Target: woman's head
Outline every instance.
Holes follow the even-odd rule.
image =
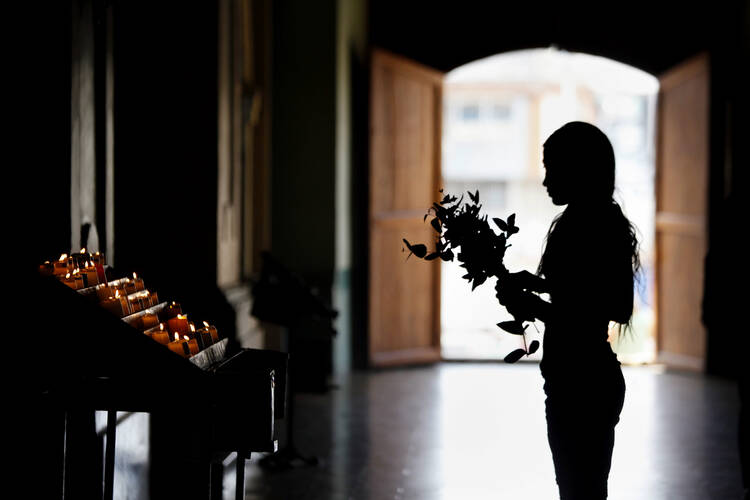
[[[594,125],[585,122],[575,121],[566,124],[551,134],[543,146],[543,161],[545,168],[544,184],[553,202],[558,205],[580,202],[602,202],[611,200],[614,191],[615,171],[615,160],[612,145],[604,133]]]

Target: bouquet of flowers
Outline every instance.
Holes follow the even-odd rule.
[[[515,214],[510,215],[506,220],[493,217],[492,221],[501,232],[496,233],[489,224],[487,215],[480,216],[479,190],[474,193],[468,192],[469,201],[464,203],[464,194],[460,198],[446,193],[440,202],[435,202],[425,215],[424,222],[432,215],[430,223],[437,233],[435,250],[429,253],[426,244],[412,244],[404,238],[403,241],[409,251],[408,259],[412,254],[425,260],[434,260],[439,258],[445,261],[453,261],[455,257],[467,273],[462,277],[472,283],[472,291],[493,276],[497,278],[499,286],[510,275],[503,263],[506,250],[510,246],[506,241],[520,229],[515,225]],[[535,340],[527,345],[525,333],[528,326],[523,319],[514,316],[514,320],[497,323],[499,327],[508,333],[523,336],[524,348],[514,349],[503,360],[513,364],[523,356],[533,354],[539,347],[539,341]]]

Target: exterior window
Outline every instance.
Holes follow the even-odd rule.
[[[493,106],[492,115],[495,120],[508,120],[511,116],[511,107],[506,104],[497,104]]]
[[[471,104],[467,105],[464,105],[461,110],[461,118],[466,121],[474,121],[478,119],[479,115],[479,106],[475,104]]]

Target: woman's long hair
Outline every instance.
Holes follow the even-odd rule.
[[[600,215],[608,214],[614,227],[620,228],[622,238],[626,241],[630,256],[633,284],[639,281],[641,267],[639,255],[639,243],[636,228],[624,214],[620,206],[613,198],[615,187],[615,157],[611,143],[607,137],[599,128],[586,122],[574,121],[566,124],[551,135],[543,145],[545,160],[556,163],[555,167],[565,169],[566,177],[579,179],[577,183],[569,185],[571,197],[569,204],[584,204],[596,209]],[[545,245],[565,212],[554,219],[545,239]],[[544,253],[536,273],[542,274],[545,262]],[[625,326],[629,327],[632,320],[632,313]]]

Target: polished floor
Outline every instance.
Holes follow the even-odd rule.
[[[536,363],[512,365],[489,363],[443,363],[435,366],[352,374],[337,381],[337,387],[324,395],[298,394],[295,438],[300,452],[318,457],[319,465],[272,472],[262,469],[256,456],[246,466],[246,499],[373,499],[458,500],[489,499],[556,499],[557,495],[550,452],[547,448],[541,376]],[[625,406],[617,428],[609,497],[613,500],[740,500],[742,495],[736,440],[738,401],[735,383],[692,374],[665,372],[657,367],[628,367],[624,369],[627,387]]]

